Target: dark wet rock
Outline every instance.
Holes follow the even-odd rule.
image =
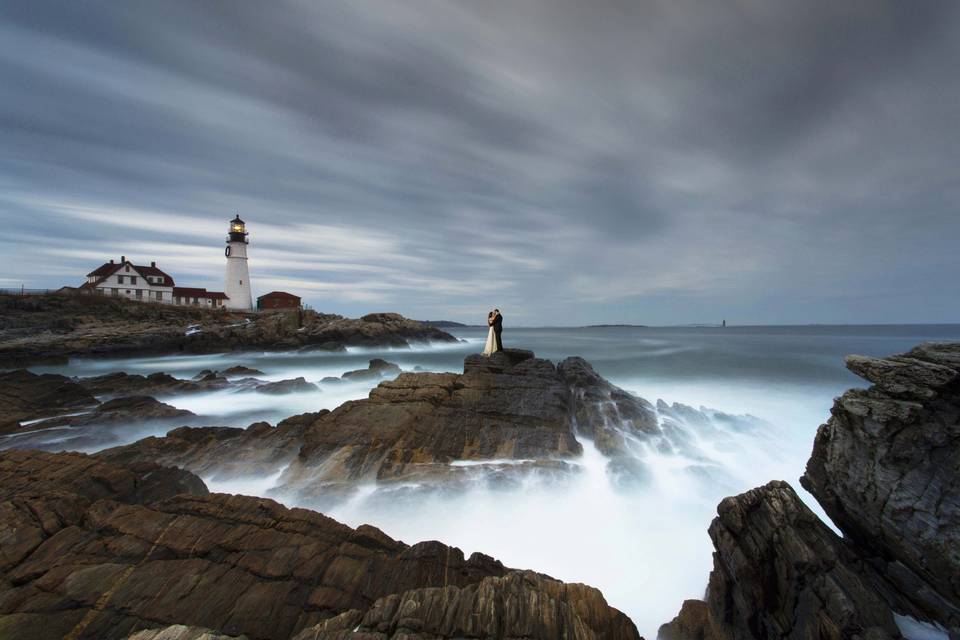
[[[69,378],[54,374],[35,374],[23,369],[0,373],[0,434],[19,430],[21,422],[73,412],[95,407],[98,403],[91,393]]]
[[[899,638],[900,634],[889,606],[875,586],[879,578],[860,559],[854,551],[807,508],[788,484],[777,481],[722,501],[708,531],[716,549],[707,592],[710,619],[720,636],[736,640],[763,638]]]
[[[248,377],[265,375],[264,372],[257,369],[239,365],[236,365],[219,372],[221,376],[232,377]]]
[[[113,397],[135,395],[168,395],[209,391],[225,388],[229,384],[227,380],[214,374],[201,376],[193,380],[183,380],[162,372],[153,373],[146,376],[121,372],[116,372],[94,377],[76,378],[76,382],[95,395],[102,397]]]
[[[172,625],[164,628],[143,630],[134,633],[125,640],[250,640],[245,636],[227,636],[205,628],[182,625]]]
[[[707,603],[701,600],[685,600],[682,605],[679,613],[671,622],[661,625],[658,631],[657,640],[725,640],[724,636],[714,629],[710,617]]]
[[[399,366],[393,363],[388,362],[382,359],[377,358],[369,361],[369,365],[367,369],[362,369],[346,372],[341,376],[345,380],[355,381],[362,380],[370,380],[388,377],[394,377],[402,371]]]
[[[255,349],[284,350],[315,349],[342,351],[348,346],[379,347],[406,347],[415,342],[455,342],[456,338],[438,328],[429,327],[396,314],[372,314],[360,320],[306,310],[298,313],[251,314],[168,305],[154,305],[100,296],[0,296],[0,366],[19,366],[40,361],[63,361],[72,356],[103,357],[107,356],[179,353],[215,353]],[[201,324],[201,332],[185,336],[186,326]]]
[[[536,638],[542,640],[635,640],[639,637],[634,627],[622,613],[608,606],[599,591],[583,585],[564,584],[531,572],[513,572],[500,577],[488,577],[474,584],[416,589],[378,599],[366,612],[353,610],[302,631],[294,640],[338,640],[352,638],[367,640],[434,640],[464,638]]]
[[[601,377],[585,359],[571,356],[558,365],[558,373],[573,393],[576,427],[577,431],[592,439],[600,452],[611,458],[609,466],[621,483],[644,477],[645,471],[642,462],[628,444],[631,439],[640,439],[660,449],[666,435],[660,427],[655,409],[649,402],[613,385]]]
[[[53,418],[29,426],[29,430],[38,430],[52,427],[102,425],[124,423],[136,423],[151,420],[182,418],[196,415],[191,412],[159,401],[149,396],[131,396],[109,400],[99,405],[95,410],[78,415]]]
[[[855,355],[850,355],[845,360],[846,366],[854,373],[876,385],[878,390],[895,397],[926,399],[936,396],[937,390],[956,380],[958,376],[958,369],[912,357],[898,356],[886,358],[877,358]]]
[[[323,384],[336,384],[342,382],[341,378],[332,376],[326,376],[319,381]]]
[[[960,627],[960,379],[960,344],[925,344],[905,355],[882,359],[855,356],[847,359],[848,368],[875,383],[869,390],[851,390],[835,401],[829,421],[819,428],[801,484],[815,496],[829,516],[858,549],[895,586],[894,606],[918,619],[934,621],[948,627]]]
[[[114,640],[142,631],[184,625],[231,636],[284,640],[322,623],[342,627],[343,620],[379,619],[405,625],[412,617],[397,618],[383,608],[400,599],[414,603],[432,626],[442,610],[487,629],[494,618],[515,629],[534,629],[532,637],[637,639],[636,631],[623,614],[607,606],[599,592],[583,585],[566,585],[541,575],[513,573],[491,558],[477,553],[465,559],[461,551],[434,541],[408,546],[367,525],[352,529],[316,512],[288,508],[266,499],[206,493],[196,476],[177,470],[139,469],[76,454],[0,452],[0,558],[4,564],[0,587],[0,636],[39,640],[69,638]],[[447,590],[460,604],[453,608],[436,593]],[[489,603],[498,603],[501,613],[485,610]],[[198,483],[191,490],[183,478]],[[141,493],[152,482],[151,495]]]
[[[318,387],[314,384],[307,381],[302,376],[298,378],[260,384],[254,388],[259,393],[271,394],[278,395],[299,392],[312,391],[317,391]]]
[[[304,431],[328,411],[303,414],[286,419],[274,427],[264,422],[254,423],[245,429],[228,427],[183,427],[170,431],[165,437],[149,437],[131,444],[112,448],[96,454],[98,458],[121,464],[129,464],[136,461],[149,460],[165,465],[181,467],[202,476],[221,480],[242,477],[270,475],[280,470],[295,457],[301,447]]]

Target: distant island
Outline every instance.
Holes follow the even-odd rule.
[[[592,325],[586,325],[580,328],[648,328],[648,325],[626,324],[594,324]]]

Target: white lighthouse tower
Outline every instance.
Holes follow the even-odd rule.
[[[228,298],[225,305],[231,309],[249,311],[253,309],[251,289],[249,276],[247,251],[248,239],[244,221],[237,215],[230,223],[229,231],[226,241],[227,245],[225,251],[227,261],[224,291]]]

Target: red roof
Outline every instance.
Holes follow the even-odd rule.
[[[87,277],[96,277],[102,279],[108,277],[113,274],[127,263],[139,274],[144,277],[150,276],[163,278],[159,284],[166,286],[174,286],[175,283],[172,277],[158,268],[153,263],[149,266],[139,265],[134,265],[128,261],[119,263],[109,262],[104,264],[88,274]]]
[[[111,262],[107,262],[93,271],[87,274],[87,277],[96,277],[101,278],[109,276],[122,265]]]
[[[274,291],[260,296],[259,295],[258,300],[273,298],[280,298],[300,300],[300,297],[286,292]]]
[[[204,288],[174,287],[172,296],[177,297],[198,298],[211,299],[228,299],[225,293],[221,292],[208,291]]]

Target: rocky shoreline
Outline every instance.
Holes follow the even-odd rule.
[[[214,353],[250,350],[313,350],[336,351],[352,347],[407,347],[415,343],[450,343],[458,340],[439,328],[428,326],[395,313],[375,313],[356,319],[311,311],[252,314],[155,304],[95,296],[50,294],[33,296],[0,295],[0,368],[14,368],[40,363],[65,362],[72,357],[110,357],[196,353]]]
[[[361,638],[514,637],[632,640],[640,638],[627,616],[607,605],[598,590],[583,585],[565,584],[540,574],[513,570],[478,552],[465,559],[461,550],[431,541],[409,546],[368,525],[353,529],[313,511],[287,508],[267,499],[209,493],[201,480],[189,472],[150,464],[120,465],[80,454],[9,451],[0,454],[0,572],[0,636],[25,639],[76,638],[122,639],[141,631],[179,624],[252,639],[337,638],[359,629]]]
[[[362,484],[447,491],[478,479],[500,486],[541,473],[559,479],[578,473],[579,438],[588,438],[607,461],[607,473],[617,485],[645,482],[644,449],[700,460],[695,440],[728,423],[738,430],[763,429],[758,419],[644,400],[607,382],[581,357],[553,363],[524,350],[509,349],[490,358],[467,356],[462,374],[403,372],[381,360],[343,377],[386,378],[364,398],[336,408],[242,428],[187,426],[93,455],[12,450],[0,452],[0,637],[49,638],[199,638],[209,631],[226,637],[378,640],[470,638],[639,638],[634,625],[590,586],[565,584],[529,571],[508,569],[494,559],[431,542],[408,546],[367,525],[352,529],[311,510],[287,508],[269,499],[210,494],[198,475],[226,478],[282,472],[276,491],[321,508]],[[905,618],[933,625],[958,638],[960,624],[960,344],[928,344],[889,358],[848,357],[847,366],[874,386],[849,391],[835,401],[829,421],[820,427],[801,484],[817,499],[843,536],[818,519],[787,482],[775,481],[722,501],[708,532],[716,552],[704,600],[686,600],[676,618],[659,629],[662,640],[799,638],[900,639]],[[190,382],[162,374],[75,379],[10,371],[10,385],[0,385],[0,410],[10,430],[45,413],[79,413],[48,424],[81,425],[135,411],[158,415],[177,410],[150,397],[123,394],[258,384],[255,369],[206,372]],[[710,482],[722,481],[706,461],[689,472]]]

